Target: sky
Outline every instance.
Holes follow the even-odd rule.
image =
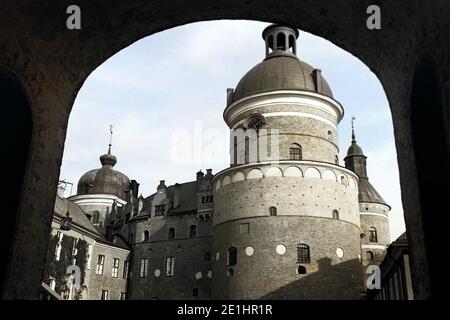
[[[140,182],[140,192],[145,197],[155,192],[160,180],[165,180],[167,185],[195,180],[196,171],[212,168],[214,173],[225,169],[229,164],[229,131],[223,119],[223,111],[226,106],[226,89],[235,87],[245,73],[265,58],[265,45],[261,36],[262,30],[269,24],[251,21],[222,20],[190,24],[164,31],[142,39],[117,53],[97,68],[87,79],[77,96],[70,116],[60,178],[74,184],[72,194],[76,192],[77,181],[84,172],[100,167],[99,156],[106,153],[110,137],[109,128],[113,125],[112,152],[118,159],[115,169]],[[357,141],[367,157],[369,179],[392,209],[389,216],[391,240],[395,240],[405,230],[391,114],[383,88],[375,75],[357,58],[324,39],[301,31],[297,44],[297,54],[300,59],[322,70],[322,74],[330,85],[335,99],[343,105],[345,112],[344,118],[338,126],[341,164],[351,140],[351,116],[356,117],[355,126]],[[70,196],[68,189],[65,195]]]

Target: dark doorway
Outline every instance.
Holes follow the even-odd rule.
[[[420,192],[420,222],[423,226],[423,235],[413,235],[416,237],[421,238],[426,248],[426,259],[428,263],[431,282],[431,297],[437,297],[440,289],[445,290],[445,288],[437,288],[441,285],[445,286],[448,282],[439,280],[446,271],[445,256],[447,252],[443,249],[448,240],[448,227],[450,223],[450,211],[445,201],[448,197],[450,188],[449,177],[449,152],[448,148],[445,110],[438,70],[432,58],[427,55],[423,55],[417,64],[413,78],[411,97],[411,123],[417,170],[417,175]]]
[[[2,220],[2,232],[0,232],[0,289],[2,293],[6,277],[6,273],[12,250],[12,246],[18,211],[28,158],[32,129],[32,118],[28,99],[23,89],[10,73],[0,69],[0,103],[2,115],[2,167],[4,183],[3,196],[6,200],[3,205],[7,207],[3,209]]]

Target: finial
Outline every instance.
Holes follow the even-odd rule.
[[[352,142],[356,142],[354,128],[354,120],[356,120],[356,117],[352,116],[351,120],[352,134]]]
[[[114,126],[110,125],[110,139],[108,151],[108,154],[111,154],[112,138],[113,132],[113,127]]]

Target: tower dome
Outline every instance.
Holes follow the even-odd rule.
[[[107,154],[100,156],[100,160],[102,167],[97,169],[91,170],[82,175],[77,186],[77,195],[94,194],[111,194],[117,196],[123,200],[127,200],[127,194],[131,187],[129,178],[124,174],[113,169],[114,166],[117,162],[117,158],[111,154],[111,145],[110,145]]]
[[[272,25],[263,30],[263,35],[266,45],[266,59],[254,67],[240,80],[233,93],[230,102],[234,102],[249,95],[279,90],[304,90],[319,93],[333,98],[332,92],[326,80],[322,77],[320,69],[315,69],[308,64],[298,59],[296,55],[296,40],[298,37],[298,31],[292,28],[278,25]]]

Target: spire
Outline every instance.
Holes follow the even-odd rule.
[[[351,120],[352,134],[352,143],[356,143],[354,128],[354,120],[356,120],[356,117],[352,116]]]
[[[108,151],[109,156],[111,153],[112,140],[113,132],[113,127],[114,126],[110,125],[110,139]]]
[[[111,154],[112,140],[113,131],[113,127],[111,124],[109,129],[110,133],[110,137],[107,154],[100,156],[100,161],[103,166],[109,166],[113,167],[117,162],[117,158],[115,156]]]

